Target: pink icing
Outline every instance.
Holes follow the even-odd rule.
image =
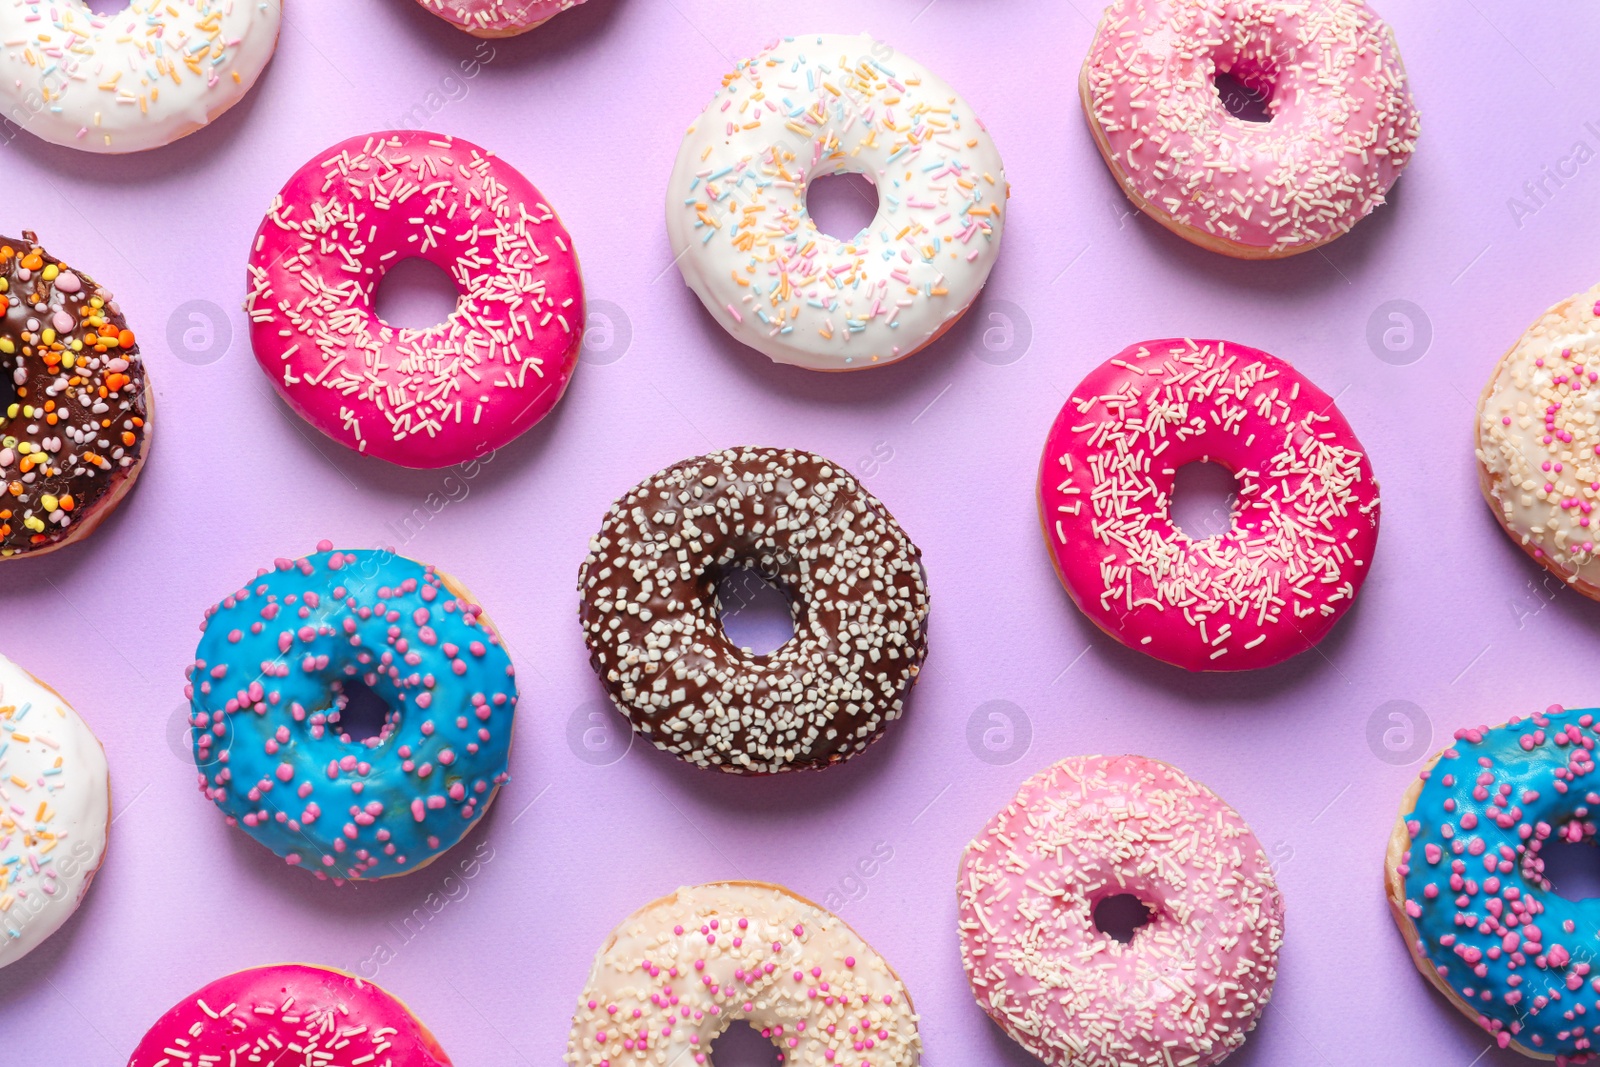
[[[249,264],[252,342],[259,363],[291,406],[330,438],[358,451],[409,467],[434,468],[467,462],[503,446],[546,416],[562,396],[576,363],[586,318],[581,279],[570,236],[537,189],[513,167],[471,142],[423,132],[388,132],[352,138],[320,154],[289,180],[259,229]],[[426,259],[451,274],[462,294],[456,309],[443,324],[424,329],[398,329],[381,322],[373,308],[374,289],[390,267],[411,256]]]
[[[418,0],[425,9],[466,31],[482,36],[509,36],[533,29],[561,12],[576,6],[584,0]]]
[[[128,1067],[154,1067],[158,1064],[288,1063],[276,1057],[291,1049],[294,1063],[338,1065],[366,1063],[413,1067],[451,1067],[451,1061],[433,1037],[400,1002],[375,985],[335,970],[293,964],[248,969],[223,977],[187,997],[158,1020],[145,1035],[129,1060]]]
[[[1420,126],[1391,29],[1362,0],[1329,0],[1315,5],[1293,0],[1115,0],[1101,22],[1085,66],[1086,103],[1108,159],[1132,192],[1159,215],[1210,237],[1250,249],[1302,251],[1344,233],[1380,203],[1413,154]],[[1247,122],[1228,113],[1214,83],[1215,72],[1225,71],[1264,99],[1270,122]]]
[[[1242,670],[1269,666],[1304,651],[1322,639],[1354,601],[1375,551],[1381,506],[1369,459],[1333,400],[1282,360],[1252,348],[1216,340],[1163,339],[1131,346],[1090,373],[1076,389],[1049,431],[1038,485],[1042,525],[1061,579],[1077,605],[1103,630],[1126,645],[1189,670]],[[1178,468],[1206,459],[1234,472],[1238,487],[1231,529],[1222,534],[1194,541],[1173,524],[1168,511]]]
[[[1010,1036],[1046,1064],[1076,1067],[1210,1067],[1241,1045],[1270,998],[1283,934],[1283,903],[1261,846],[1240,815],[1211,791],[1167,764],[1137,756],[1090,756],[1064,760],[1028,780],[1012,802],[991,820],[964,852],[958,886],[962,960],[978,1003]],[[1125,944],[1097,928],[1093,911],[1104,899],[1124,894],[1138,897],[1152,917]]]

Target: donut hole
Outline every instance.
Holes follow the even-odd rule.
[[[1538,851],[1537,860],[1543,863],[1540,871],[1536,863],[1536,871],[1549,886],[1549,891],[1566,900],[1577,902],[1600,897],[1600,850],[1596,850],[1593,836],[1585,836],[1576,841],[1553,837],[1544,841]]]
[[[1152,922],[1155,914],[1154,910],[1133,893],[1118,893],[1102,899],[1093,906],[1093,922],[1099,932],[1123,944],[1131,943],[1137,931]]]
[[[875,184],[864,174],[848,172],[817,176],[809,183],[806,195],[806,211],[819,231],[841,241],[852,241],[859,237],[873,221],[879,211],[879,197]]]
[[[360,678],[350,678],[334,684],[334,703],[328,714],[328,727],[345,744],[371,745],[382,739],[392,724],[398,721],[398,715],[383,698]]]
[[[97,14],[104,15],[117,14],[131,7],[132,0],[85,0],[90,10]]]
[[[1214,77],[1213,84],[1225,110],[1235,118],[1252,123],[1268,123],[1273,119],[1268,105],[1272,98],[1273,86],[1271,79],[1260,73],[1250,74],[1240,70],[1226,71],[1218,69]]]
[[[712,1052],[707,1061],[718,1067],[774,1067],[783,1063],[785,1058],[776,1046],[777,1035],[764,1033],[750,1022],[741,1020],[730,1027],[715,1039],[711,1046]]]
[[[388,270],[379,282],[374,300],[376,314],[384,324],[397,329],[427,330],[442,325],[456,310],[460,301],[460,290],[446,270],[429,260],[411,257],[400,261]]]
[[[1169,509],[1171,524],[1192,540],[1199,541],[1226,533],[1233,526],[1238,496],[1238,484],[1235,475],[1220,464],[1204,460],[1187,464],[1177,469]]]
[[[795,629],[792,603],[786,591],[753,568],[742,567],[728,570],[718,579],[716,598],[717,613],[725,636],[729,642],[749,655],[760,657],[770,656],[794,637]]]

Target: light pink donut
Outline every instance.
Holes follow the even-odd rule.
[[[1103,156],[1134,204],[1168,228],[1203,247],[1242,258],[1274,258],[1306,251],[1340,236],[1380,204],[1413,153],[1421,126],[1392,30],[1361,0],[1115,0],[1106,11],[1082,71],[1080,90],[1086,115]],[[1270,122],[1249,122],[1228,113],[1214,82],[1220,70],[1263,98]]]
[[[249,263],[251,336],[257,360],[291,407],[330,438],[357,451],[407,467],[438,468],[477,459],[509,442],[548,415],[562,396],[575,366],[583,335],[585,308],[579,265],[568,232],[536,188],[512,166],[470,142],[415,130],[362,135],[331,147],[298,171],[279,194],[257,233]],[[384,274],[399,261],[416,257],[435,263],[454,279],[462,296],[444,323],[424,329],[394,328],[377,317],[372,298]]]
[[[1261,845],[1238,813],[1214,793],[1168,764],[1138,756],[1090,756],[1066,759],[1031,778],[963,853],[958,890],[962,959],[977,1002],[1010,1037],[1051,1067],[1210,1067],[1241,1046],[1271,997],[1283,935],[1283,903]],[[1142,901],[1150,917],[1125,944],[1098,929],[1094,912],[1101,901],[1126,894]]]
[[[1229,671],[1268,667],[1310,648],[1327,634],[1352,603],[1370,568],[1378,533],[1380,502],[1369,459],[1333,400],[1281,359],[1249,347],[1217,340],[1164,339],[1133,345],[1094,370],[1080,383],[1056,419],[1045,446],[1038,487],[1041,524],[1060,578],[1077,605],[1106,633],[1130,647],[1191,671]],[[1233,472],[1237,485],[1230,529],[1195,541],[1174,524],[1169,513],[1177,469],[1196,461],[1214,462]]]
[[[472,35],[483,38],[498,38],[514,36],[536,28],[556,15],[580,4],[585,0],[417,0],[425,9]]]
[[[247,969],[216,980],[178,1003],[151,1027],[129,1059],[128,1067],[190,1067],[256,1064],[315,1064],[327,1067],[362,1064],[414,1067],[451,1067],[451,1062],[427,1028],[399,1001],[375,985],[337,970],[294,964]]]

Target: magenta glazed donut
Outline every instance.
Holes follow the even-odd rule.
[[[1351,606],[1370,568],[1379,530],[1379,495],[1369,459],[1333,400],[1281,359],[1249,347],[1217,340],[1164,339],[1132,345],[1090,373],[1078,386],[1050,429],[1038,480],[1041,523],[1059,576],[1075,602],[1097,626],[1125,645],[1191,671],[1246,670],[1274,665],[1317,644]],[[1234,473],[1238,489],[1230,530],[1196,541],[1174,525],[1170,505],[1178,469],[1197,460],[1218,463]]]
[[[498,38],[516,36],[542,25],[558,14],[580,4],[584,0],[418,0],[422,7],[460,29],[480,38]]]
[[[548,414],[564,394],[580,349],[586,312],[579,267],[570,236],[540,192],[517,170],[485,149],[448,136],[414,131],[378,133],[352,138],[320,154],[294,175],[278,195],[257,234],[249,262],[251,339],[258,362],[292,408],[326,435],[350,448],[406,467],[439,468],[481,457],[513,440]],[[387,270],[406,258],[425,258],[451,275],[461,293],[456,309],[443,323],[424,329],[395,328],[381,321],[373,307],[374,292]]]
[[[1067,758],[1033,777],[965,850],[958,879],[959,923],[963,963],[977,1002],[1006,1033],[1049,1067],[1211,1067],[1242,1045],[1271,998],[1283,936],[1284,904],[1262,847],[1240,814],[1214,793],[1169,764],[1139,756]],[[1142,903],[1148,918],[1125,943],[1100,929],[1096,911],[1106,900],[1127,895]]]
[[[177,1004],[151,1027],[129,1059],[128,1067],[231,1067],[235,1065],[370,1065],[374,1067],[451,1067],[451,1062],[430,1031],[398,1000],[377,986],[337,970],[296,964],[245,969],[212,982]]]

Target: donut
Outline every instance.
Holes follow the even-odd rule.
[[[87,276],[44,251],[31,231],[20,240],[0,236],[0,290],[7,307],[0,325],[0,560],[46,555],[88,537],[132,490],[149,451],[153,403],[135,336],[113,296]]]
[[[1284,361],[1259,350],[1220,340],[1165,339],[1132,345],[1093,371],[1076,388],[1049,431],[1038,482],[1041,523],[1058,575],[1077,606],[1099,627],[1122,644],[1191,671],[1247,670],[1274,665],[1317,644],[1351,606],[1366,576],[1377,542],[1380,503],[1370,461],[1334,401]],[[1237,486],[1231,529],[1196,542],[1174,524],[1169,511],[1178,468],[1197,461],[1218,463],[1234,474]]]
[[[430,1031],[397,999],[378,986],[340,971],[301,964],[287,964],[242,970],[207,984],[177,1004],[149,1029],[130,1058],[128,1067],[228,1067],[261,1064],[339,1067],[366,1063],[376,1067],[451,1067],[451,1062]]]
[[[1586,597],[1600,599],[1600,538],[1591,533],[1594,509],[1600,500],[1600,428],[1593,413],[1600,402],[1600,289],[1599,285],[1556,304],[1542,315],[1497,364],[1480,398],[1476,430],[1476,453],[1481,491],[1497,521],[1520,548],[1549,572]]]
[[[1068,758],[1033,776],[964,850],[959,873],[959,926],[963,964],[978,1005],[1014,1040],[1050,1067],[1211,1067],[1242,1046],[1271,998],[1283,936],[1284,904],[1261,846],[1241,815],[1209,789],[1168,764],[1138,756]],[[1103,900],[1125,895],[1137,897],[1149,918],[1126,943],[1098,929],[1094,912]]]
[[[883,505],[842,468],[817,455],[796,450],[746,447],[690,458],[645,479],[611,507],[579,573],[580,619],[594,670],[635,731],[658,748],[697,766],[755,775],[834,765],[862,752],[900,715],[926,655],[929,600],[921,554]],[[731,644],[718,620],[717,585],[724,575],[752,569],[787,593],[794,627],[793,639],[768,656],[759,656]]]
[[[0,655],[0,969],[21,960],[62,927],[80,906],[105,856],[111,815],[109,774],[105,753],[94,733],[58,693],[11,661]]]
[[[1414,153],[1421,125],[1391,28],[1363,0],[1327,0],[1312,5],[1297,0],[1113,0],[1103,16],[1080,76],[1080,96],[1096,146],[1134,206],[1172,232],[1201,247],[1241,259],[1274,259],[1305,252],[1339,238],[1380,204]],[[1269,122],[1251,122],[1230,115],[1214,82],[1218,72],[1230,74],[1248,90],[1263,97]]]
[[[669,184],[666,213],[672,252],[685,280],[711,314],[735,339],[778,362],[821,371],[859,370],[898,361],[928,346],[960,318],[981,291],[999,253],[1009,186],[995,144],[968,104],[928,69],[871,36],[811,35],[782,39],[737,67],[683,140]],[[867,227],[847,241],[820,232],[807,210],[807,192],[813,179],[843,173],[863,174],[878,188],[879,212]]]
[[[1393,917],[1420,973],[1456,1007],[1494,1037],[1499,1046],[1562,1064],[1593,1063],[1594,1020],[1600,1017],[1600,971],[1594,971],[1594,937],[1600,926],[1600,899],[1569,901],[1557,895],[1544,875],[1542,851],[1548,841],[1595,843],[1595,808],[1600,802],[1594,756],[1597,709],[1565,710],[1555,705],[1544,712],[1500,726],[1457,730],[1451,744],[1431,759],[1405,795],[1386,853],[1385,887]]]
[[[556,15],[580,4],[585,0],[417,0],[423,8],[460,29],[480,38],[505,38],[522,34],[542,25]]]
[[[256,359],[291,408],[330,438],[361,453],[411,468],[439,468],[477,459],[507,444],[550,413],[566,389],[581,346],[585,316],[581,278],[570,235],[536,188],[512,166],[479,146],[443,135],[411,131],[353,137],[318,155],[294,175],[279,193],[257,233],[249,264],[248,310]],[[390,267],[407,258],[423,258],[449,273],[461,293],[457,307],[443,323],[426,329],[396,328],[381,321],[374,308],[375,290]]]
[[[743,1022],[763,1033],[779,1051],[779,1062],[834,1067],[917,1067],[921,1054],[918,1020],[909,994],[890,965],[838,916],[780,886],[747,880],[687,887],[641,908],[614,929],[597,955],[575,1013],[564,1060],[571,1067],[614,1067],[634,1063],[710,1065],[714,1041],[733,1024]]]
[[[137,152],[167,145],[211,123],[250,92],[275,52],[281,21],[281,0],[134,0],[117,13],[96,13],[85,0],[0,0],[0,106],[7,121],[50,143],[104,155]]]
[[[505,780],[518,693],[512,663],[497,632],[463,588],[436,569],[384,550],[337,550],[323,541],[315,555],[295,561],[283,559],[208,610],[187,687],[200,789],[234,824],[289,863],[338,880],[379,879],[417,871],[457,843],[485,813]],[[341,720],[352,700],[385,706],[383,728],[369,739],[352,734]]]

